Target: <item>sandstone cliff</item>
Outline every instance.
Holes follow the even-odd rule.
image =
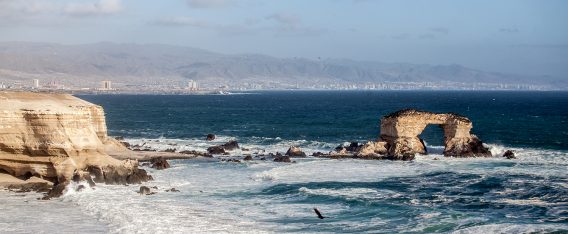
[[[129,160],[121,161],[108,156],[108,152],[127,152],[127,149],[113,139],[108,137],[103,108],[67,94],[59,94],[20,92],[0,92],[0,170],[17,177],[24,177],[37,176],[57,183],[65,183],[71,180],[74,176],[88,171],[97,172],[97,180],[109,183],[138,183],[149,179],[145,172],[138,168],[137,162]]]

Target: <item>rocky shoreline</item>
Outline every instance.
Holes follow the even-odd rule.
[[[198,157],[213,158],[218,161],[238,163],[249,161],[271,161],[285,163],[295,163],[294,158],[312,157],[334,159],[347,158],[369,160],[413,160],[418,154],[427,154],[426,147],[419,135],[428,124],[437,124],[444,130],[445,144],[444,155],[448,157],[491,157],[491,153],[476,136],[469,132],[473,126],[469,118],[451,113],[439,114],[409,109],[389,114],[381,119],[381,134],[377,140],[364,143],[353,142],[339,146],[329,152],[316,152],[309,156],[297,146],[292,146],[283,154],[279,152],[250,153],[248,149],[240,147],[237,141],[229,141],[223,144],[208,147],[206,151],[180,150],[174,145],[170,148],[159,151],[144,144],[133,145],[120,138],[108,137],[103,108],[67,94],[12,92],[0,92],[0,181],[0,186],[10,190],[24,192],[31,191],[46,192],[45,200],[62,195],[70,181],[87,181],[90,186],[94,186],[98,183],[113,184],[137,184],[152,180],[152,176],[138,166],[146,166],[157,169],[170,168],[167,160],[178,159],[192,159]],[[238,149],[244,152],[240,157],[231,156],[230,152]],[[217,137],[208,133],[205,140],[212,141]],[[515,158],[513,153],[509,152],[505,157],[509,159]],[[231,158],[220,157],[229,155]]]

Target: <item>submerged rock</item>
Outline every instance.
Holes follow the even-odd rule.
[[[244,161],[248,161],[253,160],[252,156],[248,155],[243,158]]]
[[[306,155],[299,147],[291,146],[287,151],[285,154],[286,156],[293,157],[306,157]]]
[[[224,148],[221,146],[212,146],[207,148],[207,152],[210,154],[224,154],[226,153]]]
[[[158,169],[156,170],[161,170],[165,169],[170,168],[170,166],[166,159],[163,158],[163,157],[159,157],[157,158],[153,158],[150,160],[151,166],[151,168]]]
[[[53,186],[53,187],[45,196],[40,199],[44,200],[50,200],[50,199],[59,197],[63,195],[67,188],[68,182],[64,182],[66,183],[59,183]]]
[[[228,142],[222,145],[221,145],[225,150],[230,151],[237,149],[239,149],[240,148],[238,142],[234,140],[232,140]]]
[[[272,161],[277,162],[283,162],[290,163],[292,162],[289,156],[275,156],[274,160]]]
[[[139,188],[139,192],[137,192],[141,195],[151,195],[152,193],[150,188],[146,186],[142,186]]]
[[[178,152],[181,154],[188,154],[197,156],[208,157],[213,157],[213,155],[209,153],[196,151],[194,150],[186,150]]]
[[[167,192],[179,192],[181,191],[176,189],[176,188],[173,188],[165,190]]]
[[[207,150],[209,154],[229,154],[225,151],[231,151],[239,148],[238,142],[233,140],[230,141],[222,145],[208,147]]]
[[[213,134],[207,134],[206,139],[207,141],[211,141],[215,140],[216,136]]]

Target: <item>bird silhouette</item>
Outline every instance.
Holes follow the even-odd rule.
[[[314,210],[317,215],[319,219],[323,219],[327,217],[322,216],[322,215],[318,209],[316,208],[314,208]]]

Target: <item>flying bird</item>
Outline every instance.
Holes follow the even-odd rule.
[[[314,208],[314,210],[317,215],[319,219],[323,219],[327,217],[322,216],[322,215],[318,209],[316,208]]]

